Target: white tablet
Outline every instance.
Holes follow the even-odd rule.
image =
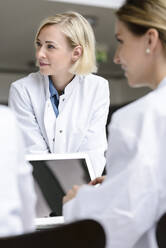
[[[87,154],[83,153],[68,153],[66,154],[34,154],[26,156],[27,161],[29,161],[33,168],[33,174],[35,185],[35,189],[37,197],[36,213],[37,215],[36,224],[37,228],[45,228],[53,225],[59,223],[63,223],[64,221],[62,214],[62,198],[74,184],[80,185],[86,184],[91,180],[95,179],[95,173],[92,166],[89,158]]]

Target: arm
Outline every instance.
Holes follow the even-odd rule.
[[[108,247],[123,248],[134,247],[140,237],[150,229],[156,221],[157,217],[158,202],[159,198],[158,193],[158,186],[156,178],[156,172],[152,163],[153,159],[148,157],[146,150],[137,149],[141,147],[137,137],[133,134],[124,130],[120,130],[115,126],[110,128],[110,132],[113,134],[110,138],[110,143],[111,155],[109,158],[110,167],[118,167],[118,171],[114,171],[112,175],[110,169],[106,179],[100,187],[96,188],[89,186],[84,186],[80,189],[75,198],[64,205],[64,216],[66,221],[87,218],[94,218],[103,224],[107,237]]]
[[[36,118],[31,100],[28,94],[24,88],[25,87],[19,88],[13,84],[12,84],[10,89],[9,96],[9,106],[13,109],[16,114],[17,120],[18,118],[19,125],[23,134],[24,139],[28,153],[41,152],[45,152],[47,153],[49,149],[44,139],[38,124]]]
[[[93,113],[88,130],[80,148],[80,150],[85,151],[87,152],[91,160],[93,166],[96,173],[96,177],[100,177],[102,173],[105,165],[105,154],[107,147],[106,126],[110,102],[109,95],[109,88],[108,83],[107,81],[103,81],[98,88],[94,100],[93,109]]]
[[[75,185],[72,187],[72,190],[71,188],[63,198],[63,204],[64,204],[76,197],[77,193],[81,186]]]
[[[69,201],[75,198],[77,194],[79,189],[80,189],[81,186],[77,185],[74,185],[67,193],[63,198],[63,204],[67,203]],[[103,177],[98,177],[95,179],[89,182],[88,185],[97,186],[99,184],[103,183],[106,177],[107,176],[101,176]]]
[[[0,235],[3,236],[18,234],[28,231],[32,231],[34,229],[35,207],[35,197],[32,180],[31,169],[30,165],[25,163],[24,152],[24,146],[20,134],[18,130],[16,121],[12,113],[6,108],[1,108],[0,113],[1,113],[0,132],[0,146],[1,162],[0,185],[0,202],[1,207],[0,216]]]

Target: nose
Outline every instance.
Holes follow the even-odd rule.
[[[44,58],[46,57],[45,50],[43,46],[39,47],[36,51],[36,55],[37,59]]]
[[[120,64],[121,63],[119,53],[118,47],[115,52],[114,59],[113,60],[115,64]]]

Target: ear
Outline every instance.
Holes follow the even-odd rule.
[[[147,41],[146,48],[150,49],[150,51],[151,51],[155,50],[158,45],[160,40],[159,38],[159,34],[157,30],[153,28],[150,28],[146,33]]]
[[[72,61],[75,62],[81,57],[82,53],[82,46],[79,45],[77,46],[73,49],[72,57]]]

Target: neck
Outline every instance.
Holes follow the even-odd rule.
[[[151,63],[151,69],[149,73],[149,81],[151,84],[151,88],[153,89],[157,88],[160,83],[166,76],[166,59],[165,50],[163,50],[163,48],[159,42],[158,46],[158,50],[157,47],[155,52],[154,50],[154,56]]]
[[[162,63],[158,63],[155,68],[151,74],[151,80],[152,78],[151,84],[151,88],[153,89],[157,88],[160,83],[166,76],[166,62],[165,64],[163,60]]]
[[[58,95],[62,94],[62,93],[67,85],[71,82],[74,77],[74,75],[70,73],[66,74],[68,75],[61,75],[60,77],[53,75],[50,76],[52,80],[53,84],[58,92],[60,94]]]

